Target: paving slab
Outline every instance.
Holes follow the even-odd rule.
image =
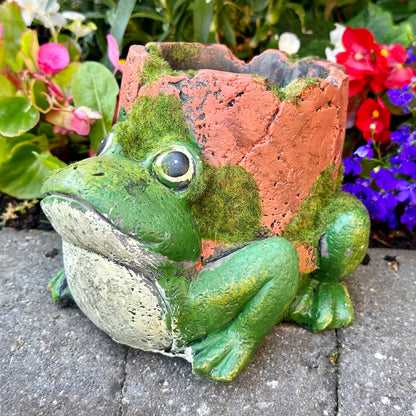
[[[190,364],[182,360],[136,350],[119,345],[99,330],[76,308],[61,309],[54,305],[45,289],[47,282],[62,265],[60,239],[54,232],[33,231],[19,231],[4,229],[0,235],[0,415],[160,415],[331,415],[403,415],[416,416],[416,316],[416,252],[395,250],[370,250],[371,261],[368,266],[361,265],[348,281],[357,321],[347,329],[314,334],[293,325],[283,324],[274,328],[264,341],[249,366],[233,383],[223,384],[192,375]],[[387,267],[386,255],[396,256],[400,265],[397,272]]]
[[[85,316],[76,308],[58,309],[46,292],[46,285],[49,280],[62,266],[60,251],[61,239],[53,232],[44,232],[36,230],[16,232],[12,229],[4,229],[0,234],[0,409],[1,416],[54,415],[117,415],[121,404],[121,388],[124,378],[125,356],[128,349],[113,342],[104,334],[93,326]]]
[[[416,416],[416,251],[377,249],[370,251],[371,262],[368,266],[361,265],[349,280],[350,294],[355,307],[356,319],[351,327],[338,331],[339,349],[338,374],[338,386],[339,416],[359,415],[364,416],[383,415]],[[398,263],[398,271],[393,271],[394,264],[386,260],[386,256],[395,257]]]
[[[278,326],[267,336],[249,365],[232,383],[226,384],[192,376],[190,365],[186,361],[130,349],[126,371],[126,382],[123,390],[122,415],[135,416],[139,408],[146,415],[292,415],[333,415],[336,408],[336,374],[329,358],[336,348],[335,331],[318,334],[312,334],[301,328],[286,324]]]

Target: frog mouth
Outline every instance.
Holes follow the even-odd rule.
[[[85,250],[93,252],[116,262],[121,263],[133,270],[146,269],[148,274],[148,266],[158,264],[169,259],[156,251],[160,243],[143,241],[136,237],[128,234],[116,226],[107,218],[88,203],[76,197],[59,193],[47,193],[41,203],[42,208],[54,228],[63,240]]]

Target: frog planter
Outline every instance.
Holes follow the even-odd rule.
[[[118,342],[141,349],[184,358],[191,362],[195,374],[230,382],[246,366],[261,342],[274,325],[283,320],[295,322],[315,331],[346,326],[353,321],[353,309],[343,280],[360,263],[367,249],[369,226],[368,213],[357,199],[339,190],[339,170],[346,114],[347,94],[346,76],[338,66],[322,61],[300,61],[290,65],[285,55],[277,51],[268,51],[246,64],[233,57],[224,46],[192,44],[151,44],[131,48],[122,81],[119,120],[101,144],[96,157],[75,163],[51,176],[44,185],[43,209],[63,241],[64,268],[49,284],[55,301],[72,299],[93,322]]]

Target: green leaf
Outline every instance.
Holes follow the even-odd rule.
[[[0,39],[0,71],[3,69],[6,63],[6,58],[5,53],[6,55],[6,43],[4,39]]]
[[[48,91],[44,83],[39,79],[34,79],[31,84],[30,93],[32,102],[34,107],[40,112],[45,113],[50,110],[52,106],[52,102],[49,98]]]
[[[103,118],[95,121],[91,128],[90,134],[91,146],[92,150],[96,151],[100,142],[106,135],[111,128],[113,121],[116,103],[116,99],[119,88],[114,76],[106,67],[96,62],[85,62],[73,77],[72,88],[73,99],[76,107],[84,106],[98,111],[102,114]]]
[[[347,26],[350,26],[354,28],[366,28],[372,32],[375,38],[378,43],[384,43],[388,44],[393,43],[398,43],[404,46],[408,45],[414,35],[414,31],[410,20],[399,25],[394,24],[391,14],[375,4],[369,3],[365,9],[364,9],[347,23]]]
[[[390,31],[383,37],[382,42],[386,44],[390,44],[394,43],[406,46],[408,46],[412,40],[414,36],[414,31],[412,25],[406,21],[398,25],[394,25]]]
[[[72,62],[65,68],[58,73],[53,77],[52,81],[60,87],[65,95],[68,97],[72,95],[71,87],[73,78],[75,74],[79,69],[83,65],[79,62]]]
[[[10,137],[17,136],[29,130],[36,125],[39,119],[39,112],[33,106],[29,99],[25,97],[9,97],[0,99],[0,134]]]
[[[120,50],[122,49],[122,42],[125,31],[128,23],[136,2],[136,0],[119,0],[112,25],[111,29],[110,34],[114,36],[119,46]]]
[[[16,87],[3,75],[0,74],[0,98],[10,97],[15,95],[16,91]]]
[[[194,0],[194,11],[193,15],[194,29],[194,39],[196,42],[207,43],[208,38],[213,17],[214,0]]]
[[[33,72],[38,72],[37,65],[38,49],[39,51],[39,44],[36,30],[32,30],[28,29],[23,34],[21,40],[21,53],[23,54],[23,58],[28,69]]]
[[[21,61],[17,56],[20,49],[20,41],[23,33],[26,29],[26,27],[21,16],[21,10],[19,6],[12,2],[4,2],[0,7],[0,24],[2,25],[3,31],[2,38],[5,39],[6,57],[6,62],[13,71],[17,72],[22,68],[20,67]]]
[[[0,165],[0,190],[5,193],[19,199],[30,199],[42,197],[40,190],[43,183],[46,179],[55,169],[62,168],[66,165],[54,156],[40,152],[40,148],[32,144],[22,143],[14,147],[13,152],[9,158]]]
[[[146,18],[158,21],[165,22],[167,21],[166,17],[160,14],[154,10],[148,7],[140,6],[135,5],[134,10],[135,11],[131,14],[131,18]]]
[[[6,156],[10,156],[14,147],[20,143],[26,142],[29,143],[36,137],[35,135],[28,133],[26,133],[20,136],[8,138],[4,138],[4,142],[6,143],[6,148],[5,146],[6,152]],[[37,143],[33,143],[31,144],[35,144]]]
[[[219,17],[219,26],[223,34],[225,39],[230,45],[235,46],[236,44],[236,38],[234,30],[230,21],[228,17],[225,13],[221,13]]]

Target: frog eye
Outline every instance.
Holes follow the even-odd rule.
[[[101,142],[96,153],[98,157],[100,155],[103,153],[111,146],[113,137],[114,135],[111,131]]]
[[[165,151],[157,155],[153,163],[153,171],[159,180],[164,184],[171,188],[180,190],[186,188],[195,175],[195,163],[192,154],[185,148],[178,146],[173,146],[167,151]]]

